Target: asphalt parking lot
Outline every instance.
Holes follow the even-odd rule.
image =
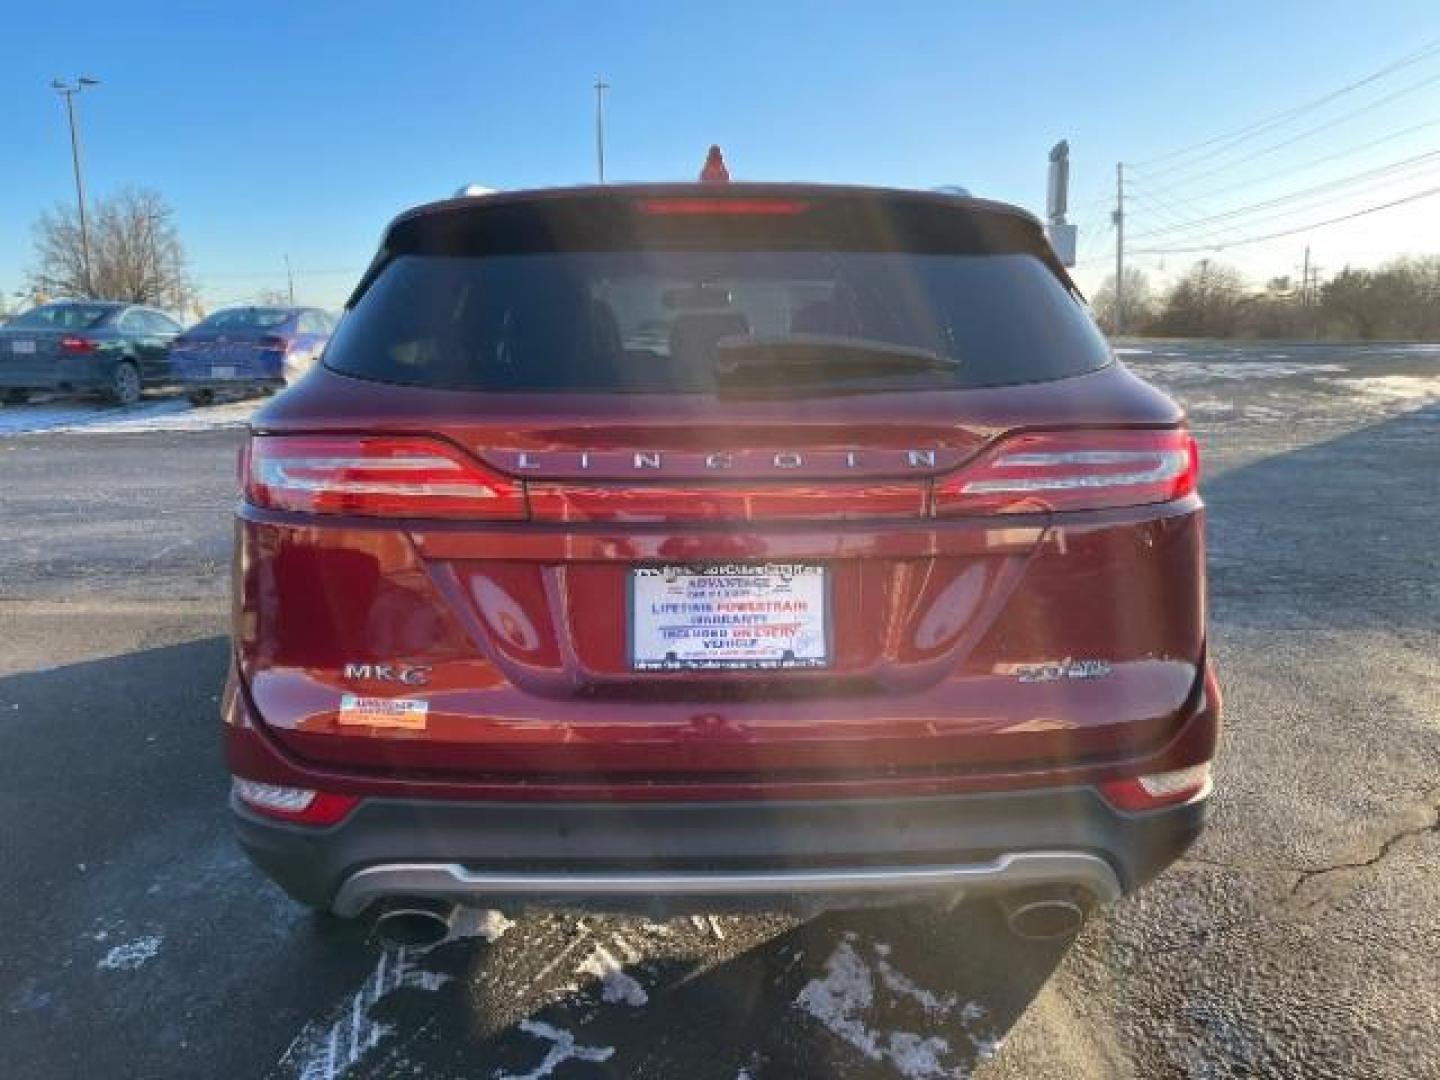
[[[667,921],[492,912],[425,956],[378,949],[361,928],[309,916],[251,870],[230,841],[214,727],[224,660],[234,451],[246,405],[197,410],[159,400],[128,410],[49,404],[0,410],[0,919],[0,1073],[9,1078],[110,1077],[436,1078],[719,1077],[1440,1077],[1440,544],[1440,346],[1216,346],[1129,342],[1123,359],[1185,401],[1202,440],[1211,541],[1212,637],[1228,705],[1212,827],[1192,854],[1148,890],[1094,918],[1072,947],[1010,940],[989,908],[833,915],[801,923],[777,917],[689,917]]]

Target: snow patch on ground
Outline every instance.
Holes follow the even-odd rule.
[[[255,400],[245,400],[197,409],[183,399],[145,400],[133,406],[119,407],[98,403],[59,401],[0,408],[0,435],[28,435],[48,433],[72,433],[105,434],[149,432],[205,431],[245,426],[257,406]]]
[[[462,909],[457,914],[448,941],[481,938],[492,945],[516,925],[500,911],[492,909]]]
[[[597,944],[588,958],[576,968],[576,974],[590,975],[600,981],[602,1000],[608,1003],[624,1003],[636,1007],[642,1007],[648,1003],[648,994],[636,979],[624,972],[622,963],[602,945]]]
[[[110,949],[97,965],[98,969],[111,970],[137,970],[158,954],[162,943],[162,937],[155,935],[147,935],[125,942]],[[96,940],[104,940],[103,934]]]
[[[1304,363],[1273,361],[1193,361],[1166,360],[1145,363],[1138,368],[1143,375],[1182,381],[1276,379],[1291,378],[1315,374],[1346,372],[1350,370],[1346,365],[1329,363]]]
[[[371,1020],[369,1012],[375,1004],[393,992],[405,988],[436,991],[448,980],[447,976],[417,968],[404,949],[382,952],[375,968],[358,990],[329,1011],[323,1019],[307,1023],[284,1051],[277,1065],[279,1075],[296,1080],[335,1080],[357,1062],[391,1030],[391,1025]]]
[[[496,1072],[493,1080],[540,1080],[553,1074],[556,1068],[568,1061],[602,1063],[608,1060],[615,1052],[613,1047],[595,1047],[578,1045],[573,1034],[541,1021],[527,1019],[518,1024],[521,1031],[552,1044],[541,1062],[533,1069],[525,1073]]]
[[[1440,399],[1440,376],[1400,375],[1341,378],[1326,380],[1332,384],[1385,403],[1422,403]]]
[[[805,985],[793,1003],[870,1059],[890,1065],[903,1077],[920,1080],[969,1076],[964,1065],[950,1063],[954,1055],[950,1040],[942,1035],[905,1031],[884,1031],[864,1016],[881,1004],[877,984],[887,992],[892,1000],[905,998],[920,1005],[934,1022],[956,1021],[979,1058],[990,1057],[998,1048],[998,1039],[972,1033],[969,1026],[985,1020],[986,1010],[974,1002],[961,1002],[957,995],[936,993],[920,986],[892,965],[889,946],[879,942],[872,947],[875,956],[873,969],[860,954],[855,933],[848,933],[826,961],[823,975]]]

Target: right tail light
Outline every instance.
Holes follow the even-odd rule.
[[[935,482],[935,508],[937,514],[1012,513],[1112,508],[1173,501],[1195,492],[1198,479],[1198,448],[1192,435],[1184,428],[1038,431],[1003,438],[973,462]]]

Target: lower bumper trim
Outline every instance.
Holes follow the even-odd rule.
[[[993,892],[1040,885],[1067,885],[1083,888],[1104,904],[1120,897],[1122,886],[1110,864],[1096,855],[1066,851],[1035,851],[1004,854],[985,862],[945,865],[761,870],[740,872],[682,872],[570,873],[474,871],[458,863],[394,863],[371,866],[353,873],[341,885],[331,906],[337,915],[348,917],[360,914],[374,901],[399,895],[478,904],[509,896],[541,901],[616,899],[652,897],[719,898],[776,895],[843,898],[878,894],[906,896],[933,893],[963,894]]]

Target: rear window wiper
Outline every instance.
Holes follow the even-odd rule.
[[[730,336],[718,341],[714,371],[718,384],[723,387],[779,387],[821,380],[954,372],[959,366],[958,360],[925,349],[888,342],[842,336],[814,334],[793,334],[780,336]]]

